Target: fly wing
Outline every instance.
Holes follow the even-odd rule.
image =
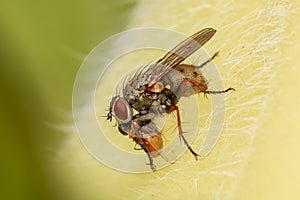
[[[200,48],[211,39],[216,32],[216,30],[212,28],[206,28],[197,32],[186,39],[180,43],[163,57],[151,65],[146,73],[149,75],[149,85],[151,85],[155,83],[160,80],[163,76],[167,74],[170,70],[171,69],[179,64],[196,51]]]

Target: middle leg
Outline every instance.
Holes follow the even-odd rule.
[[[181,120],[178,107],[176,106],[172,106],[171,109],[172,111],[176,111],[177,117],[177,122],[179,134],[179,137],[183,140],[185,145],[187,146],[189,150],[194,156],[197,161],[200,156],[200,155],[195,152],[188,143],[185,137],[184,137],[181,125]]]

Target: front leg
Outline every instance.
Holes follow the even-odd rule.
[[[151,120],[153,117],[151,113],[147,113],[149,114],[141,115],[137,115],[131,122],[131,127],[129,135],[129,137],[133,139],[135,142],[137,144],[144,150],[148,157],[150,166],[152,170],[152,171],[156,171],[156,166],[154,165],[153,158],[159,156],[162,150],[163,146],[163,142],[161,134],[158,130],[156,126]],[[150,121],[146,124],[145,125],[146,121]],[[142,127],[141,124],[142,124],[144,125]]]
[[[149,161],[150,168],[151,168],[154,173],[156,170],[156,166],[154,164],[152,156],[149,149],[147,145],[142,138],[134,137],[136,138],[133,138],[134,141],[141,146],[142,149],[144,150],[148,157]]]

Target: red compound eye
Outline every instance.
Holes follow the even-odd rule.
[[[122,99],[118,99],[115,103],[114,106],[114,110],[116,117],[120,119],[121,120],[126,120],[128,117],[128,112],[126,104],[124,103]]]
[[[117,120],[123,123],[125,123],[131,120],[132,115],[131,108],[125,99],[121,97],[116,97],[116,98],[112,100],[114,100],[113,107],[112,106],[113,115]]]

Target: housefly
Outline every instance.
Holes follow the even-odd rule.
[[[188,143],[183,133],[178,103],[181,97],[187,97],[196,93],[213,94],[224,93],[235,89],[231,88],[218,91],[209,91],[207,81],[201,72],[200,69],[213,60],[217,53],[199,66],[191,64],[183,64],[182,62],[200,48],[211,39],[216,32],[214,28],[206,28],[199,31],[187,38],[176,46],[157,61],[148,65],[144,68],[138,71],[124,84],[120,93],[112,98],[109,111],[107,115],[107,120],[112,120],[113,117],[116,120],[118,129],[121,134],[128,136],[145,151],[149,159],[151,169],[155,172],[156,168],[152,158],[159,156],[163,156],[162,150],[164,145],[161,133],[154,121],[157,116],[175,112],[177,120],[177,128],[179,137],[197,160],[200,155],[194,151]]]

